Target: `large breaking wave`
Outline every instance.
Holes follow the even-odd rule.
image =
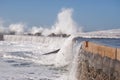
[[[73,20],[72,16],[73,12],[73,9],[71,8],[62,8],[64,9],[60,9],[62,10],[58,13],[57,18],[55,22],[56,23],[52,25],[51,28],[43,28],[42,26],[38,27],[40,26],[34,26],[30,28],[31,27],[26,27],[28,26],[24,24],[26,23],[23,23],[19,22],[14,24],[10,24],[9,26],[5,28],[2,22],[2,20],[0,20],[0,30],[1,28],[0,33],[16,34],[29,34],[36,35],[34,34],[38,33],[42,35],[47,36],[53,34],[57,34],[55,35],[60,34],[65,34],[69,35],[74,34],[79,31],[82,31],[80,27],[79,26],[79,30],[78,27],[77,23]]]

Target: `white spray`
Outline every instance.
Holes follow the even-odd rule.
[[[67,65],[72,62],[73,56],[74,55],[73,52],[74,36],[70,36],[65,42],[59,52],[57,53],[55,61],[55,66],[58,67],[62,67]]]
[[[28,31],[32,34],[41,33],[43,32],[43,28],[42,27],[38,27],[34,26]]]
[[[73,19],[72,18],[73,9],[69,8],[65,9],[62,9],[60,13],[58,14],[56,24],[55,22],[54,28],[55,26],[54,33],[59,34],[73,34],[77,32],[77,26]]]
[[[74,21],[72,17],[73,11],[73,9],[69,8],[65,8],[61,9],[62,10],[58,13],[57,17],[57,21],[55,21],[55,24],[49,29],[50,28],[45,28],[34,26],[30,29],[28,29],[29,33],[34,34],[39,32],[40,33],[45,36],[47,36],[51,34],[51,33],[60,34],[69,34],[67,35],[71,34],[69,35],[76,33],[78,30],[81,31],[81,29],[78,29],[77,26],[76,22]],[[5,29],[11,32],[15,32],[15,34],[22,34],[26,32],[24,32],[25,30],[26,25],[22,23],[18,23],[14,24],[10,24],[9,27],[10,28]],[[2,24],[2,20],[0,20],[0,31],[4,32],[4,28],[2,26],[1,28]]]
[[[47,36],[51,34],[52,33],[52,29],[44,28],[43,33],[42,31],[42,35]]]
[[[9,27],[9,31],[11,32],[15,32],[15,34],[23,34],[24,32],[25,25],[20,23],[16,23],[18,24],[11,24]]]
[[[82,43],[76,43],[77,45],[76,44],[74,51],[75,49],[74,54],[75,52],[74,57],[72,63],[71,62],[71,67],[69,73],[68,80],[77,80],[77,70],[78,66],[79,62],[78,64],[80,50],[81,50]]]
[[[4,33],[5,29],[4,27],[0,25],[0,33]]]
[[[82,31],[82,30],[77,28],[77,24],[76,23],[73,19],[72,17],[73,11],[73,9],[69,8],[65,8],[63,9],[58,13],[57,17],[57,21],[55,21],[55,23],[50,29],[48,28],[43,28],[42,31],[42,35],[48,36],[49,35],[52,33],[59,34],[69,34],[67,35],[71,34],[69,35],[74,34],[78,31]],[[31,30],[31,32],[37,32],[42,29],[33,27]]]

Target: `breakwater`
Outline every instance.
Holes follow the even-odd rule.
[[[78,56],[78,60],[77,60],[78,62],[76,76],[78,80],[120,80],[120,49],[118,48],[113,48],[111,47],[98,44],[86,41],[85,41],[82,46],[82,50],[81,48]]]

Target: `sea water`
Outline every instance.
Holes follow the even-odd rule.
[[[119,44],[120,39],[90,39],[78,38],[75,40],[74,41],[73,37],[68,37],[70,38],[66,39],[64,43],[61,43],[61,46],[56,46],[51,44],[51,47],[50,44],[34,42],[34,43],[27,42],[21,43],[23,42],[5,41],[0,41],[0,80],[76,80],[75,74],[76,70],[77,63],[76,62],[78,53],[79,53],[81,45],[80,43],[83,41],[90,41],[114,47],[120,47],[120,42]],[[43,55],[44,53],[52,51],[57,49],[60,48],[60,51],[57,52],[59,53],[47,55]],[[59,44],[59,41],[58,42]],[[55,47],[52,47],[53,46]]]

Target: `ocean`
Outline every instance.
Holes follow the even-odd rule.
[[[67,40],[67,38],[61,42],[62,41],[58,41],[59,45],[55,45],[58,43],[53,44],[48,43],[32,42],[27,42],[7,41],[0,41],[0,80],[75,80],[75,76],[74,75],[75,71],[73,67],[74,59],[79,50],[82,41],[89,41],[104,45],[110,46],[113,47],[120,48],[120,42],[119,44],[120,39],[106,38],[78,38],[74,41],[73,42],[71,37],[69,38]],[[56,53],[45,55],[43,54],[56,50],[59,49],[61,50]],[[52,43],[52,41],[50,42]]]

